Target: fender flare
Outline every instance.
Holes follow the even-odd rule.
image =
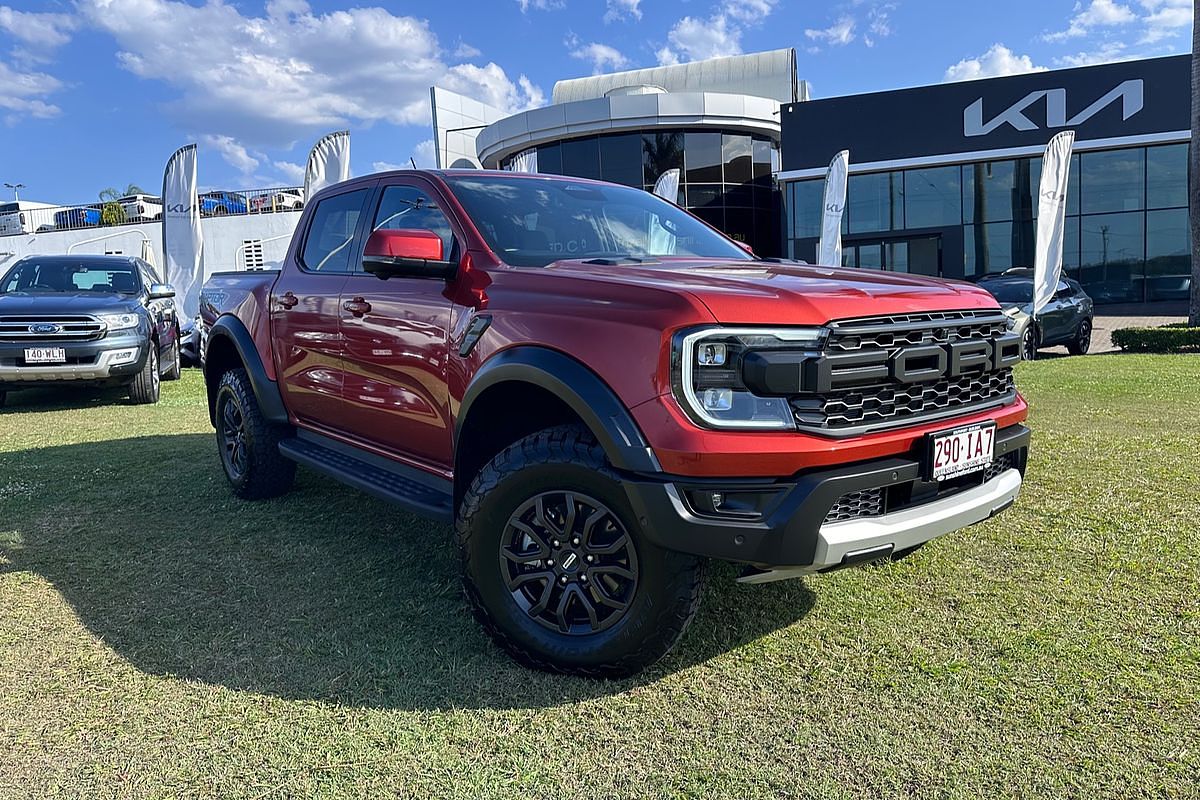
[[[469,418],[474,403],[488,388],[510,382],[528,383],[548,391],[566,404],[584,423],[598,440],[611,464],[619,470],[644,473],[659,472],[661,467],[630,413],[615,393],[601,378],[580,362],[558,351],[538,346],[519,346],[501,351],[484,363],[474,376],[464,395],[455,424],[455,448],[457,452],[464,422]]]
[[[213,342],[224,339],[231,343],[248,375],[261,412],[265,419],[273,423],[289,423],[289,418],[277,383],[268,376],[261,357],[251,335],[241,320],[226,313],[219,318],[208,333],[208,350],[211,351]],[[215,397],[215,390],[210,373],[211,359],[207,359],[204,371],[205,379],[212,393],[210,397]],[[210,420],[215,425],[215,405],[210,402]]]

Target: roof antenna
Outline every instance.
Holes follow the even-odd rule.
[[[417,169],[417,165],[415,164],[415,160],[411,155],[410,158],[410,162],[412,166],[413,169]]]

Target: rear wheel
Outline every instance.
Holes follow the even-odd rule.
[[[129,394],[131,401],[135,404],[153,404],[159,401],[161,381],[157,343],[151,340],[148,344],[149,352],[143,367],[130,385]]]
[[[182,354],[178,331],[176,335],[172,350],[173,363],[163,376],[163,379],[170,381],[180,380],[182,368]]]
[[[702,577],[702,560],[657,547],[644,536],[617,477],[605,460],[602,449],[585,429],[564,425],[527,436],[498,454],[473,480],[460,509],[457,530],[465,591],[475,615],[496,642],[521,664],[538,669],[596,677],[617,677],[633,674],[660,659],[679,641],[698,608]]]
[[[221,377],[215,402],[216,437],[225,474],[235,494],[244,499],[264,499],[285,493],[294,483],[296,464],[280,455],[278,443],[292,433],[287,426],[270,423],[263,417],[246,371],[240,368],[225,372]]]
[[[1031,323],[1026,329],[1022,336],[1021,345],[1022,359],[1030,361],[1035,360],[1037,356],[1037,350],[1039,342],[1039,338],[1035,326]]]
[[[1075,337],[1067,346],[1069,352],[1073,355],[1084,355],[1089,351],[1092,337],[1092,320],[1085,319],[1081,323]]]

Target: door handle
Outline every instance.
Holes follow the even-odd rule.
[[[361,317],[370,312],[373,307],[361,297],[354,297],[353,299],[343,303],[343,308],[356,317]]]
[[[279,304],[286,309],[290,309],[296,306],[299,301],[298,297],[291,291],[287,291],[281,296],[277,298]]]

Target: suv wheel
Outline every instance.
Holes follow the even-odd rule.
[[[519,662],[532,668],[595,677],[626,677],[659,660],[679,641],[699,606],[703,560],[654,546],[642,533],[619,481],[594,438],[579,426],[562,426],[541,431],[518,441],[497,455],[473,480],[463,500],[456,525],[465,592],[476,617],[497,643]]]
[[[161,378],[159,370],[158,345],[152,339],[148,343],[149,353],[143,367],[130,385],[129,395],[131,400],[134,404],[153,404],[158,402],[160,394]]]
[[[1021,351],[1023,360],[1031,361],[1037,358],[1038,336],[1035,328],[1031,323],[1026,329],[1022,336],[1021,345]]]
[[[182,356],[180,340],[176,331],[176,337],[172,348],[173,364],[163,376],[163,380],[173,381],[181,379],[182,370]]]
[[[270,423],[264,419],[245,370],[240,368],[224,372],[218,386],[215,404],[216,435],[225,474],[236,495],[244,499],[253,500],[277,496],[289,490],[294,482],[296,463],[281,456],[278,446],[280,441],[291,434],[290,427]]]
[[[1073,355],[1083,355],[1089,352],[1092,334],[1092,320],[1086,319],[1081,322],[1075,338],[1067,345],[1069,352]]]

